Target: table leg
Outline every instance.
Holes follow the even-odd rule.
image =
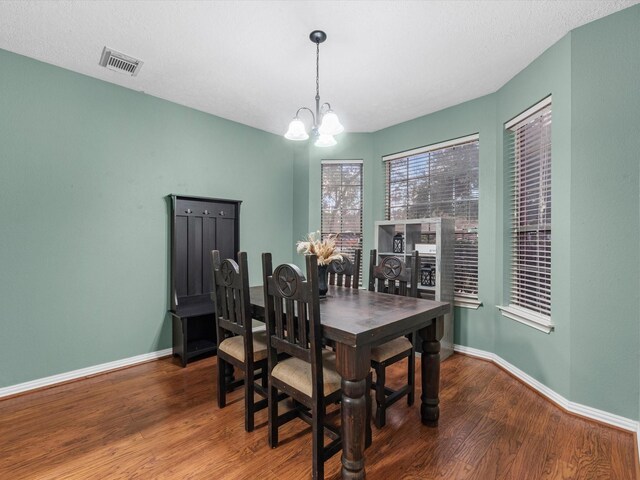
[[[439,417],[439,391],[440,369],[440,339],[442,338],[444,322],[444,317],[439,317],[432,322],[429,326],[424,328],[419,331],[420,338],[422,339],[422,348],[421,365],[422,371],[421,380],[422,384],[421,407],[421,417],[423,425],[432,426],[437,426]]]
[[[336,364],[337,372],[341,375],[342,399],[341,411],[343,452],[342,457],[342,478],[353,480],[366,478],[364,453],[366,440],[367,403],[366,396],[370,394],[367,390],[367,378],[370,368],[370,348],[358,348],[336,343]]]

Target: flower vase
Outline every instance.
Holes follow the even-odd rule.
[[[318,282],[319,298],[326,298],[328,290],[327,277],[328,269],[328,265],[318,265]]]

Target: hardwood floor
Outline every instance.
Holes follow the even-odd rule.
[[[310,427],[298,420],[281,428],[281,445],[273,451],[267,446],[266,409],[257,414],[255,432],[245,433],[241,390],[229,394],[229,405],[220,411],[215,404],[215,357],[192,363],[184,370],[173,359],[165,359],[0,401],[0,479],[56,479],[60,478],[99,479],[302,479],[311,477]],[[635,479],[634,439],[631,434],[568,415],[490,363],[456,354],[442,364],[440,426],[434,429],[421,426],[417,404],[410,408],[402,401],[388,409],[386,428],[373,431],[373,446],[366,451],[368,479],[480,479]],[[326,479],[339,479],[340,454],[326,463]],[[404,381],[403,364],[389,368],[387,379]]]

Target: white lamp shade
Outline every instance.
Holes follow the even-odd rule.
[[[322,135],[336,135],[344,131],[344,127],[340,122],[337,115],[331,110],[330,110],[324,114],[322,118],[322,122],[319,128],[319,133]]]
[[[337,143],[333,136],[331,135],[320,134],[314,144],[315,146],[320,147],[328,147],[336,145]]]
[[[288,130],[284,137],[290,140],[299,141],[308,140],[309,136],[306,131],[305,125],[300,119],[296,117],[290,122]]]

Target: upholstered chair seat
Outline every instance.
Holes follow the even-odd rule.
[[[412,343],[405,337],[400,337],[375,347],[371,349],[371,360],[378,362],[383,362],[404,352],[413,348]]]
[[[273,369],[271,373],[272,377],[276,378],[308,396],[311,397],[313,391],[311,364],[296,357],[291,357],[278,363]],[[335,369],[335,354],[329,350],[322,351],[323,363],[323,387],[325,395],[330,395],[341,388],[341,378]]]
[[[241,336],[236,336],[225,339],[218,345],[218,351],[223,352],[235,358],[241,362],[245,362],[244,338]],[[253,355],[254,361],[259,361],[267,358],[267,336],[266,331],[253,332]]]

